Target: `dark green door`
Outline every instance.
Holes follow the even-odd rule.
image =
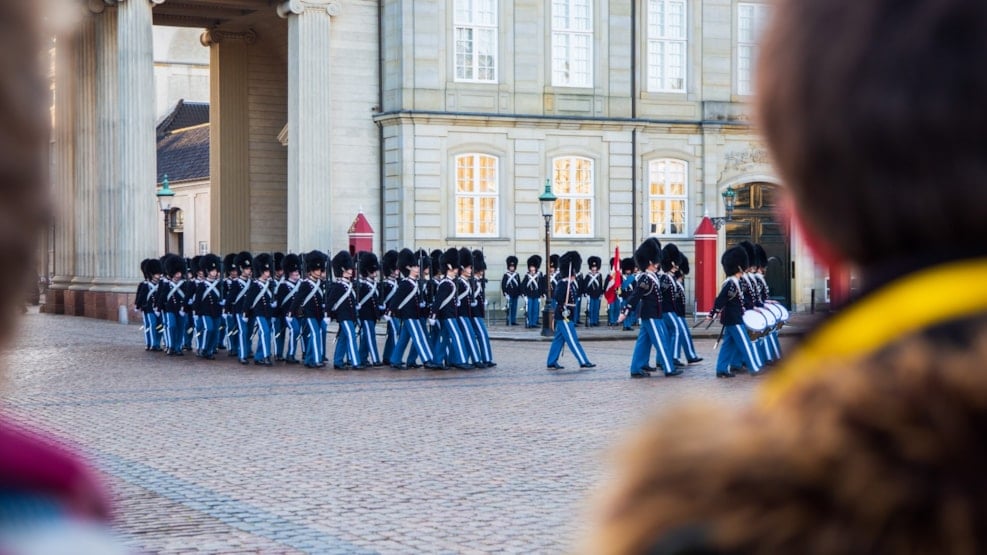
[[[757,182],[735,187],[736,195],[732,221],[726,223],[726,244],[728,248],[745,240],[761,244],[768,256],[768,267],[765,274],[771,297],[791,309],[791,295],[792,269],[790,243],[787,221],[782,221],[777,210],[779,187],[773,184]]]

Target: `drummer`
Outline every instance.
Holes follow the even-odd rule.
[[[707,316],[707,320],[712,319],[718,312],[723,325],[721,345],[716,364],[716,377],[721,378],[734,378],[734,369],[740,369],[742,364],[746,364],[750,375],[761,375],[761,359],[749,338],[742,320],[744,309],[744,295],[741,285],[742,277],[748,265],[748,257],[743,247],[735,246],[725,251],[721,258],[721,264],[727,276],[715,301],[713,309]]]
[[[762,306],[772,311],[776,317],[780,317],[781,310],[771,305],[778,305],[775,301],[769,300],[769,289],[764,274],[767,268],[767,253],[761,244],[755,242],[754,247],[755,256],[754,261],[754,269],[751,275],[754,281],[756,291]],[[778,331],[782,322],[779,318],[775,326],[765,335],[761,353],[765,364],[775,364],[781,357],[781,351]]]
[[[745,240],[738,244],[745,252],[748,258],[748,265],[740,279],[740,283],[744,296],[744,311],[756,310],[764,319],[766,326],[758,332],[752,342],[763,363],[767,365],[773,363],[773,357],[766,337],[773,328],[776,320],[772,313],[763,308],[763,299],[761,295],[759,284],[754,275],[757,269],[757,258],[755,245],[749,241]]]

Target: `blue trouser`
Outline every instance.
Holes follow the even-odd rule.
[[[165,312],[164,314],[169,341],[170,349],[174,351],[180,351],[182,348],[182,343],[184,335],[183,322],[184,318],[177,312]]]
[[[392,360],[392,354],[395,347],[395,343],[400,332],[402,319],[392,316],[387,323],[386,337],[384,347],[382,353],[383,358],[386,362]]]
[[[341,367],[347,362],[355,366],[360,364],[357,341],[357,335],[354,322],[349,320],[343,320],[338,322],[339,326],[339,330],[334,351],[333,363],[335,367]]]
[[[588,297],[588,326],[599,326],[599,316],[601,305],[601,297],[592,298],[594,297]]]
[[[761,366],[761,359],[749,338],[743,325],[738,324],[723,327],[723,337],[719,346],[720,351],[717,358],[716,373],[727,373],[730,367],[746,364],[751,372],[757,372]]]
[[[254,357],[255,361],[264,361],[270,358],[271,354],[272,330],[271,319],[266,317],[256,317],[255,320],[258,339],[257,346]]]
[[[464,346],[464,351],[466,354],[469,362],[475,363],[480,361],[480,354],[475,334],[469,317],[463,316],[458,316],[457,321],[463,338]]]
[[[517,296],[508,296],[507,299],[508,310],[507,313],[507,325],[517,325],[517,316],[518,300]]]
[[[678,341],[670,355],[674,358],[679,356],[679,353],[683,353],[687,359],[692,360],[698,358],[694,345],[692,335],[685,319],[677,314],[673,314],[675,320],[675,324],[678,330]]]
[[[484,317],[472,317],[473,330],[477,340],[477,345],[479,349],[480,359],[482,362],[493,363],[491,343]]]
[[[196,340],[194,348],[200,353],[204,350],[205,338],[205,321],[204,323],[205,316],[197,314],[193,316],[195,335]]]
[[[461,365],[466,363],[466,358],[465,349],[458,322],[456,318],[438,320],[439,334],[439,339],[432,350],[435,356],[434,363],[441,365],[445,363],[447,357],[451,358],[453,364]]]
[[[526,312],[526,326],[531,327],[538,327],[540,307],[540,297],[527,297]]]
[[[247,360],[251,355],[251,342],[252,328],[250,325],[250,319],[240,314],[236,314],[237,332],[237,352],[240,360]]]
[[[622,301],[618,300],[614,300],[616,302],[608,304],[608,325],[612,326],[616,326],[618,324],[618,320],[622,306]]]
[[[280,360],[284,358],[285,346],[288,334],[287,325],[284,317],[272,317],[273,337],[273,349],[276,359]]]
[[[192,349],[196,348],[196,336],[195,338],[196,327],[193,319],[193,315],[187,312],[183,317],[182,315],[183,322],[182,323],[184,331],[183,340],[183,348]]]
[[[555,321],[555,335],[548,354],[547,365],[550,366],[557,364],[562,353],[563,345],[567,345],[578,361],[582,365],[589,364],[589,361],[579,341],[573,322],[557,319]]]
[[[321,363],[325,352],[325,345],[323,342],[325,326],[323,320],[318,318],[305,318],[304,321],[307,337],[307,342],[305,352],[304,362],[307,366],[314,367]]]
[[[161,335],[158,329],[158,317],[153,311],[143,312],[143,327],[146,349],[159,348],[161,343]]]
[[[650,353],[652,347],[656,348],[658,363],[666,374],[672,372],[674,368],[666,350],[667,342],[664,324],[660,319],[652,318],[641,319],[641,325],[638,337],[633,352],[630,369],[631,374],[641,373],[643,368],[649,365]]]
[[[360,330],[359,335],[360,339],[359,344],[359,363],[364,365],[371,364],[377,365],[381,363],[381,356],[378,348],[376,336],[376,320],[359,320]]]
[[[225,322],[226,334],[224,338],[229,354],[236,355],[239,353],[239,331],[236,315],[227,313],[223,317]]]
[[[284,331],[285,339],[285,347],[284,358],[292,360],[296,360],[296,355],[298,343],[301,333],[301,324],[299,320],[295,318],[284,318],[285,327]]]
[[[216,352],[219,342],[219,330],[222,324],[222,317],[208,316],[204,315],[200,317],[203,326],[203,330],[201,334],[202,340],[202,345],[200,352],[202,356],[214,356]]]
[[[415,363],[420,359],[424,362],[428,362],[421,356],[419,349],[415,348],[414,343],[412,343],[413,349],[409,352],[408,363],[409,365]],[[418,318],[419,325],[425,332],[426,337],[431,336],[427,318]],[[427,343],[431,346],[431,341]]]
[[[678,346],[680,339],[680,331],[676,322],[676,315],[672,312],[666,312],[662,314],[662,323],[665,329],[665,352],[670,359],[676,359],[678,351]]]
[[[412,345],[412,351],[409,355],[409,362],[413,361],[416,356],[420,356],[424,364],[430,363],[434,359],[433,355],[426,332],[423,328],[420,320],[412,318],[408,319],[400,320],[400,325],[398,338],[392,351],[391,358],[388,362],[395,365],[403,364],[403,354],[410,341]]]

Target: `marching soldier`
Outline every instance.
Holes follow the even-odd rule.
[[[485,277],[486,265],[483,252],[475,249],[472,254],[473,260],[473,277],[471,281],[472,299],[471,303],[472,311],[472,320],[473,331],[476,338],[480,356],[477,366],[490,368],[496,366],[492,358],[492,348],[485,319],[485,310],[486,306],[485,287],[487,281]]]
[[[417,316],[421,327],[427,333],[429,329],[428,321],[430,312],[429,303],[431,299],[432,285],[434,283],[430,278],[431,260],[427,252],[423,249],[419,249],[414,255],[416,260],[419,264],[419,270],[418,274],[417,285],[419,292],[419,308],[417,312]],[[410,368],[419,368],[425,362],[423,358],[421,365],[417,361],[421,356],[416,348],[409,356],[407,366]]]
[[[398,280],[398,252],[392,249],[386,252],[381,259],[381,272],[384,278],[380,286],[380,309],[382,313],[386,310],[397,291]],[[396,320],[396,316],[392,313],[387,320],[386,338],[382,354],[383,360],[390,361],[391,357],[400,329],[401,320]]]
[[[427,335],[419,318],[420,311],[425,302],[421,295],[422,287],[418,284],[422,281],[421,269],[426,258],[422,250],[417,256],[409,249],[404,249],[398,254],[396,265],[402,276],[387,308],[389,318],[400,323],[399,335],[389,361],[391,367],[397,370],[403,370],[409,367],[404,361],[404,352],[410,342],[412,346],[408,359],[410,361],[417,356],[421,358],[426,368],[438,369],[442,367],[433,363],[433,352]]]
[[[383,364],[378,348],[376,336],[376,324],[380,317],[380,301],[378,289],[378,274],[380,267],[377,257],[374,253],[362,251],[358,254],[360,277],[356,285],[357,305],[357,312],[359,328],[359,347],[358,352],[360,365],[365,367],[369,365],[376,367],[382,366]]]
[[[675,298],[677,289],[673,273],[677,268],[677,263],[681,256],[680,251],[674,243],[667,243],[662,249],[659,270],[656,274],[658,279],[661,301],[661,319],[665,328],[666,348],[666,353],[676,367],[685,366],[676,357],[680,340],[680,332],[675,311]]]
[[[471,364],[478,367],[481,359],[471,321],[474,307],[473,303],[472,280],[472,252],[466,248],[461,248],[459,254],[460,273],[456,279],[458,308],[457,313],[457,318],[465,345],[465,351]]]
[[[326,304],[329,318],[336,321],[339,326],[333,360],[333,367],[337,370],[354,369],[358,370],[366,368],[361,364],[358,354],[356,327],[357,311],[357,298],[352,282],[354,274],[354,260],[348,251],[342,249],[332,258],[332,271],[336,278],[329,287],[326,298]]]
[[[723,326],[722,339],[716,365],[716,376],[721,379],[734,377],[734,368],[739,370],[741,361],[746,364],[751,375],[761,374],[761,363],[758,353],[748,337],[742,320],[745,304],[743,289],[741,282],[745,270],[749,264],[746,252],[741,246],[735,246],[725,251],[721,257],[721,264],[727,276],[715,301],[713,309],[705,319],[709,320],[719,314]]]
[[[294,296],[289,311],[293,319],[297,319],[306,330],[305,337],[307,341],[304,357],[304,363],[307,368],[322,368],[326,366],[323,360],[325,351],[324,336],[324,330],[326,322],[325,313],[325,303],[321,283],[322,274],[326,266],[326,258],[324,254],[318,251],[311,251],[305,255],[305,266],[307,277],[300,284],[297,292]]]
[[[273,269],[273,258],[270,254],[261,253],[252,262],[252,271],[256,271],[256,279],[252,280],[248,287],[242,306],[242,318],[246,321],[253,321],[255,326],[250,329],[246,347],[250,349],[251,344],[250,337],[255,329],[258,337],[254,358],[254,365],[272,366],[271,356],[272,338],[272,320],[277,303],[274,294],[274,285],[271,277]],[[243,358],[242,363],[246,364]]]
[[[661,245],[656,238],[648,238],[637,249],[634,257],[636,264],[642,271],[635,281],[633,291],[628,297],[626,306],[618,321],[624,321],[630,312],[637,309],[639,314],[641,325],[630,366],[630,374],[632,378],[641,378],[650,377],[649,367],[650,351],[653,346],[658,352],[660,364],[666,377],[682,375],[682,371],[675,368],[666,349],[667,341],[664,325],[661,321],[662,302],[660,285],[656,271],[661,259]]]
[[[761,244],[754,244],[755,258],[755,267],[752,276],[754,280],[761,306],[775,301],[770,300],[769,289],[764,274],[767,269],[768,260],[766,252]],[[781,357],[781,351],[779,338],[778,327],[774,327],[765,338],[765,347],[763,359],[766,364],[772,364],[778,361]]]
[[[238,270],[238,277],[231,283],[227,306],[236,319],[237,356],[240,363],[246,365],[252,355],[251,348],[251,331],[254,323],[246,315],[245,299],[250,283],[253,259],[249,252],[243,251],[236,255],[235,264]]]
[[[160,312],[157,308],[154,301],[162,271],[160,260],[152,259],[145,259],[140,266],[145,279],[138,286],[135,298],[134,309],[142,311],[143,315],[143,328],[146,351],[161,351],[161,340],[158,325]]]
[[[432,307],[432,318],[438,324],[440,332],[440,338],[433,347],[434,361],[437,365],[444,365],[447,358],[451,358],[453,367],[465,370],[475,368],[466,361],[466,355],[461,329],[457,321],[458,308],[457,286],[455,282],[459,266],[459,251],[453,247],[444,252],[440,258],[440,265],[443,271],[443,276],[438,282]]]
[[[558,286],[553,290],[555,313],[555,336],[548,352],[547,365],[548,370],[556,370],[565,368],[559,362],[562,352],[563,345],[567,345],[580,364],[580,368],[591,368],[597,366],[590,362],[579,341],[574,323],[569,319],[575,306],[575,298],[577,291],[575,276],[578,272],[581,264],[581,257],[577,251],[569,251],[558,259],[558,267],[563,277],[558,282]]]
[[[521,285],[522,293],[526,298],[526,328],[537,328],[540,309],[540,300],[542,296],[546,295],[546,282],[545,277],[540,271],[540,267],[542,263],[542,258],[538,255],[533,255],[527,259],[528,272],[522,280]]]
[[[201,346],[198,356],[208,360],[214,360],[219,341],[219,332],[222,325],[223,309],[224,285],[220,277],[221,260],[214,254],[208,254],[201,257],[198,263],[200,269],[204,274],[204,279],[198,284],[195,299],[195,310],[202,324]]]
[[[165,275],[160,284],[157,293],[157,305],[161,310],[165,320],[165,328],[168,335],[167,343],[169,356],[183,356],[182,345],[184,332],[183,325],[185,313],[186,297],[184,286],[185,262],[180,256],[170,254],[165,257],[163,264]]]
[[[680,352],[685,355],[687,363],[691,364],[700,362],[704,359],[698,356],[695,349],[690,329],[685,320],[686,312],[686,295],[684,285],[684,278],[689,272],[689,265],[688,258],[680,252],[679,263],[673,274],[676,287],[673,300],[676,323],[679,330],[679,342],[671,356],[678,358]]]
[[[634,307],[627,311],[628,301],[634,289],[637,277],[635,272],[636,268],[634,258],[630,257],[621,260],[620,265],[622,274],[621,289],[621,314],[624,318],[618,317],[618,324],[623,322],[623,331],[632,331],[632,326],[638,322],[638,312]]]
[[[284,278],[277,287],[275,295],[276,301],[275,317],[282,321],[281,327],[284,337],[280,340],[276,339],[276,360],[283,360],[288,364],[295,364],[300,363],[296,356],[297,348],[301,327],[298,319],[292,317],[290,310],[301,284],[301,260],[297,254],[287,254],[282,261],[282,267],[284,274]]]
[[[600,268],[602,261],[600,257],[591,255],[588,259],[589,272],[581,279],[580,288],[581,292],[587,296],[588,300],[588,311],[587,324],[590,328],[599,326],[599,319],[601,304],[601,298],[604,292],[604,281]]]
[[[501,290],[505,300],[506,322],[508,326],[517,326],[517,316],[518,298],[522,294],[521,283],[521,277],[516,271],[518,260],[517,256],[511,255],[506,258],[506,262],[507,270],[502,278],[501,285]]]
[[[237,322],[235,314],[232,310],[234,299],[230,292],[233,288],[233,284],[239,276],[239,270],[235,263],[236,257],[236,253],[228,253],[223,260],[223,267],[226,275],[223,281],[223,326],[221,332],[223,342],[228,350],[228,356],[238,356],[238,352]]]

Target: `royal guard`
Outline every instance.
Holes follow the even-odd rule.
[[[721,378],[734,378],[734,370],[740,370],[739,362],[746,363],[749,374],[756,375],[761,373],[761,361],[756,349],[750,340],[742,320],[745,307],[744,294],[741,280],[749,264],[746,251],[739,245],[726,250],[721,257],[721,264],[727,277],[723,283],[720,292],[714,302],[714,306],[706,319],[713,319],[718,313],[722,327],[722,340],[719,345],[719,352],[716,365],[716,377]],[[738,366],[733,366],[736,362]]]
[[[472,268],[473,278],[469,281],[472,292],[472,299],[470,304],[472,308],[472,315],[471,319],[472,327],[476,339],[480,357],[476,364],[477,366],[490,368],[496,366],[492,357],[492,348],[485,318],[486,303],[485,288],[487,281],[485,277],[486,265],[484,255],[481,250],[474,250],[472,254],[473,264]]]
[[[518,299],[522,295],[521,284],[521,277],[516,271],[518,262],[518,258],[513,255],[506,257],[506,271],[503,276],[501,282],[501,291],[504,297],[505,302],[506,322],[508,326],[517,326],[517,317]]]
[[[254,323],[247,315],[246,304],[246,295],[251,282],[253,261],[251,253],[244,251],[237,254],[235,261],[239,276],[231,285],[228,297],[228,308],[236,319],[237,357],[241,364],[247,364],[252,356],[251,345],[251,335]]]
[[[481,358],[477,341],[471,321],[474,307],[475,309],[472,288],[472,253],[469,249],[463,248],[459,250],[459,274],[456,279],[458,308],[457,318],[465,345],[465,351],[471,364],[478,366]]]
[[[540,298],[546,295],[546,278],[540,271],[540,267],[542,263],[542,257],[538,255],[533,255],[527,259],[527,265],[528,271],[522,279],[521,286],[522,294],[526,299],[526,328],[537,328],[540,309]]]
[[[300,337],[301,326],[298,319],[292,317],[290,310],[301,284],[301,261],[299,256],[295,254],[287,254],[282,261],[282,267],[284,274],[284,279],[278,284],[275,294],[277,305],[275,309],[275,320],[282,323],[275,328],[281,328],[282,338],[275,337],[275,360],[282,360],[288,364],[295,364],[300,363],[296,356],[298,341]]]
[[[207,254],[200,258],[198,265],[204,276],[203,280],[198,284],[195,297],[195,309],[202,325],[201,345],[198,356],[208,360],[214,360],[220,340],[220,330],[223,320],[223,302],[224,298],[223,281],[220,277],[222,262],[216,254]]]
[[[681,375],[682,371],[675,368],[667,351],[668,340],[662,320],[662,302],[660,284],[657,273],[661,260],[661,244],[656,238],[649,238],[644,241],[635,252],[634,258],[636,266],[642,270],[636,281],[619,320],[623,321],[631,311],[637,310],[641,324],[639,334],[635,345],[630,367],[631,378],[642,378],[649,377],[651,368],[648,364],[652,346],[658,353],[658,364],[664,371],[665,376],[669,377]]]
[[[385,312],[397,291],[399,273],[398,268],[398,252],[392,249],[385,252],[381,259],[381,272],[383,279],[381,283],[379,292],[381,313]],[[382,354],[383,360],[389,362],[400,330],[400,322],[394,314],[390,314],[386,321],[387,325],[385,342]]]
[[[303,334],[306,340],[304,363],[307,368],[322,368],[326,366],[323,360],[325,351],[324,330],[327,320],[325,316],[325,300],[321,283],[323,273],[326,267],[326,258],[324,254],[318,251],[311,251],[304,256],[304,265],[306,273],[306,279],[302,281],[292,301],[289,312],[294,320],[298,320],[305,332]]]
[[[329,286],[326,298],[326,304],[329,318],[336,321],[339,326],[333,360],[333,365],[336,370],[354,369],[358,370],[366,368],[359,361],[356,327],[357,313],[357,297],[353,282],[354,274],[354,260],[348,251],[342,249],[332,258],[332,270],[336,279]]]
[[[380,265],[377,257],[374,253],[362,251],[358,255],[360,276],[356,284],[359,346],[358,353],[360,365],[378,367],[383,365],[376,338],[376,325],[381,316],[378,286],[378,277],[380,269]]]
[[[139,285],[136,294],[134,308],[143,313],[143,329],[145,341],[145,351],[161,351],[160,312],[155,301],[160,279],[164,271],[159,260],[155,259],[145,259],[140,266],[145,279]]]
[[[392,296],[387,308],[387,313],[390,320],[400,322],[399,335],[389,361],[391,368],[398,370],[408,369],[408,364],[404,362],[404,352],[410,343],[413,348],[407,360],[411,361],[416,356],[421,359],[426,368],[441,368],[433,363],[433,352],[427,335],[419,318],[420,311],[425,302],[421,295],[423,278],[420,272],[422,267],[428,260],[422,250],[417,256],[409,249],[403,249],[398,254],[396,264],[402,276],[397,285],[396,294]]]
[[[437,283],[435,297],[432,306],[432,316],[433,324],[438,326],[440,337],[432,349],[435,358],[434,362],[443,367],[448,357],[452,360],[451,366],[465,370],[475,368],[466,361],[467,354],[464,349],[464,342],[458,320],[458,301],[456,280],[460,264],[459,259],[459,251],[453,247],[443,252],[440,258],[440,266],[443,272],[442,277]]]
[[[157,293],[157,304],[163,315],[165,322],[165,329],[168,336],[167,344],[169,356],[183,356],[182,349],[184,330],[184,321],[186,301],[185,280],[185,261],[177,255],[169,254],[164,258],[163,267],[166,276],[160,283]]]
[[[237,318],[232,308],[234,302],[233,285],[239,276],[239,270],[236,265],[236,253],[229,253],[223,259],[223,270],[225,274],[223,281],[223,291],[224,295],[223,310],[223,326],[221,329],[222,345],[228,350],[227,356],[238,356]]]
[[[591,368],[596,366],[588,358],[580,343],[574,322],[570,320],[575,306],[575,298],[578,292],[578,288],[575,277],[578,273],[581,265],[581,257],[577,251],[568,251],[558,259],[559,276],[558,285],[553,291],[555,316],[555,335],[549,350],[547,361],[547,369],[552,370],[564,369],[560,362],[563,345],[566,345],[576,358],[581,368]]]
[[[588,273],[584,275],[580,283],[580,290],[587,298],[587,327],[595,327],[599,326],[599,318],[601,305],[601,301],[604,291],[604,277],[600,270],[602,261],[600,257],[596,256],[591,256],[587,258],[588,269]]]
[[[272,366],[271,354],[273,335],[272,331],[273,327],[272,321],[277,304],[275,296],[275,285],[272,277],[273,271],[273,258],[270,254],[262,253],[253,260],[252,269],[255,279],[251,281],[244,299],[242,316],[245,320],[254,322],[254,326],[251,330],[251,335],[256,329],[257,341],[254,358],[254,365]],[[241,358],[241,363],[247,363]],[[251,343],[248,339],[248,348]]]

